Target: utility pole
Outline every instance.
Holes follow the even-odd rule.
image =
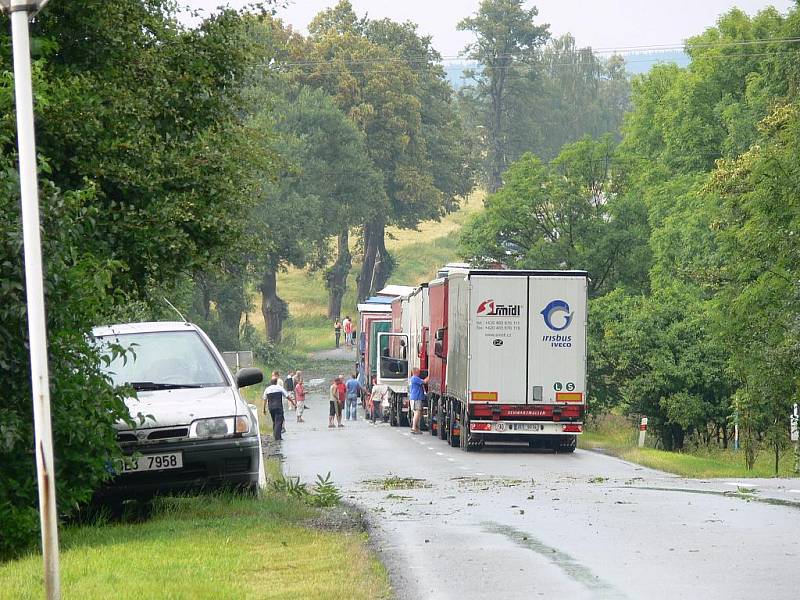
[[[51,425],[47,344],[41,248],[39,207],[29,35],[29,21],[49,0],[0,0],[0,8],[10,14],[14,65],[14,83],[16,104],[24,253],[34,426],[45,590],[47,600],[58,600],[60,596],[58,535],[55,489],[55,475]]]

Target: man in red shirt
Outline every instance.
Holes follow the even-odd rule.
[[[337,415],[339,423],[338,424],[339,427],[344,427],[341,423],[341,412],[345,405],[346,395],[346,386],[344,376],[340,374],[336,380],[337,392],[338,399],[339,405],[339,410]]]

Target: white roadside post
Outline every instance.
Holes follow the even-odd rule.
[[[800,414],[798,411],[798,403],[794,403],[793,408],[793,412],[790,418],[790,434],[791,440],[794,444],[795,456],[795,473],[800,473],[800,432],[798,429],[798,421]]]
[[[22,217],[31,374],[35,435],[35,451],[37,470],[45,589],[47,600],[57,600],[60,596],[57,516],[55,492],[55,476],[52,440],[45,313],[43,284],[37,170],[36,158],[28,20],[46,4],[48,0],[0,0],[0,8],[10,13],[14,66],[14,78],[17,120]]]
[[[646,417],[642,417],[639,429],[639,434],[638,447],[640,448],[644,447],[645,440],[647,428],[648,418]]]

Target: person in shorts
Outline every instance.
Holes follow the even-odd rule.
[[[376,424],[376,419],[383,419],[383,402],[385,399],[389,388],[385,385],[375,385],[372,390],[370,397],[371,411],[371,419],[373,424]]]
[[[420,427],[420,423],[423,406],[423,401],[425,397],[425,386],[428,380],[420,377],[420,370],[417,366],[412,369],[412,376],[409,381],[409,398],[413,412],[413,416],[412,427],[410,431],[413,434],[421,434]]]
[[[305,422],[303,418],[303,414],[305,410],[305,395],[304,381],[302,375],[302,371],[298,370],[294,376],[294,396],[296,408],[297,422],[300,423]]]
[[[337,420],[339,428],[343,426],[341,422],[342,418],[342,406],[339,401],[339,389],[340,377],[335,377],[331,385],[329,391],[329,428],[335,428],[334,418]]]

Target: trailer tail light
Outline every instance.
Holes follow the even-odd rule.
[[[494,402],[498,401],[498,392],[471,392],[471,400],[474,402]]]
[[[492,423],[470,423],[470,429],[473,431],[491,431],[492,427]]]
[[[568,425],[564,425],[562,428],[562,432],[567,433],[581,433],[582,431],[582,426],[577,424],[570,424]]]
[[[583,392],[556,392],[556,402],[583,402]]]

